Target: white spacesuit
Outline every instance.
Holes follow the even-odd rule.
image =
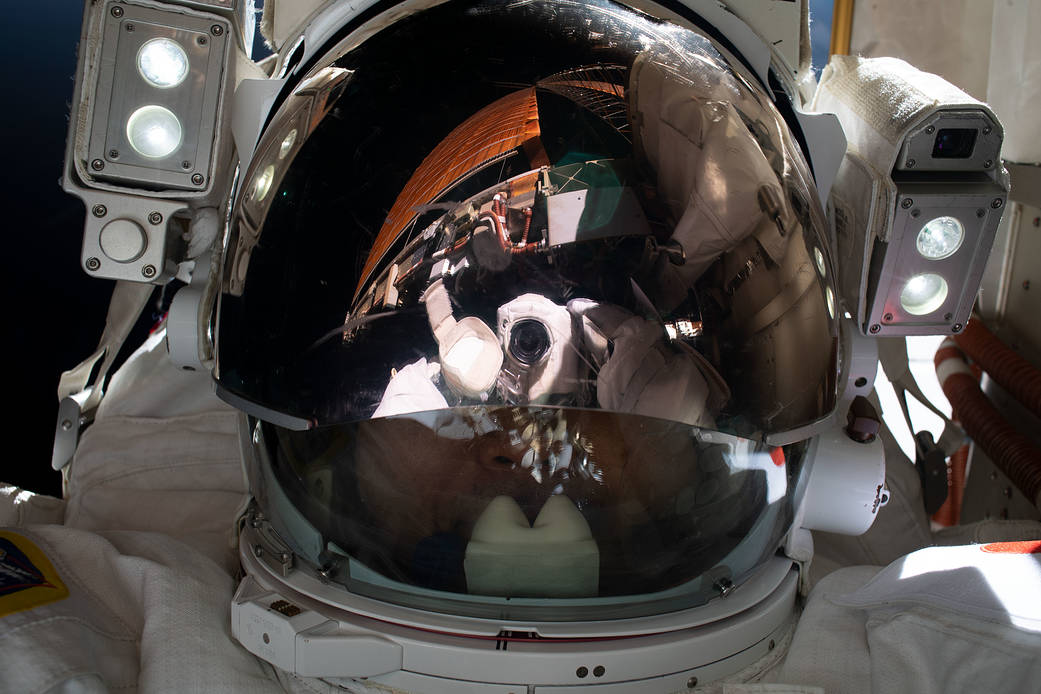
[[[962,331],[1008,190],[1008,176],[997,158],[1002,129],[990,109],[945,82],[900,63],[839,59],[822,78],[817,115],[806,112],[781,50],[771,54],[759,34],[713,3],[632,8],[607,2],[405,2],[384,6],[323,5],[261,77],[240,80],[234,100],[224,81],[255,69],[230,60],[237,16],[144,0],[88,6],[82,70],[65,184],[89,202],[84,268],[121,280],[99,352],[65,378],[54,461],[65,477],[64,500],[0,488],[0,692],[227,691],[492,693],[1041,691],[1041,523],[991,520],[932,533],[916,467],[901,454],[869,405],[878,361],[874,337]],[[106,382],[104,354],[114,354],[135,313],[133,282],[177,275],[186,281],[165,324]],[[120,76],[149,84],[114,94]]]

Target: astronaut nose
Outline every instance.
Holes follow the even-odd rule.
[[[494,469],[505,469],[520,468],[524,463],[529,447],[515,437],[511,437],[507,432],[497,431],[483,435],[474,441],[474,454],[478,463],[487,468]]]

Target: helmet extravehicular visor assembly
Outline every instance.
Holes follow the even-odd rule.
[[[348,25],[275,110],[243,177],[227,243],[218,327],[217,378],[220,395],[250,414],[245,432],[254,511],[244,532],[263,535],[243,556],[257,558],[255,592],[325,607],[343,629],[349,614],[484,639],[514,631],[542,639],[635,636],[725,621],[783,588],[786,616],[794,598],[792,561],[775,556],[794,518],[811,444],[766,445],[764,438],[817,423],[835,410],[840,363],[832,261],[818,193],[789,125],[751,71],[688,21],[669,12],[669,22],[613,2],[450,2],[369,14]],[[780,629],[786,617],[759,624],[736,652]],[[746,599],[721,608],[719,597],[747,583]],[[340,675],[381,675],[358,668]]]

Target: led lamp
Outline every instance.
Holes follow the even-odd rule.
[[[951,256],[959,249],[965,236],[963,225],[956,218],[949,216],[941,216],[933,219],[926,223],[919,232],[916,241],[916,249],[924,257],[931,260],[940,260]]]
[[[189,71],[189,62],[187,54],[180,44],[173,40],[165,38],[157,38],[145,42],[138,51],[137,58],[137,65],[139,73],[147,82],[156,87],[163,89],[175,87],[183,82]]]
[[[180,121],[170,110],[158,105],[147,105],[136,110],[127,121],[126,133],[129,143],[138,154],[151,159],[165,158],[175,152],[181,145],[183,133]]]
[[[905,284],[900,296],[901,307],[908,313],[917,316],[926,315],[938,309],[946,300],[948,292],[948,284],[942,276],[934,273],[923,273],[914,276]]]

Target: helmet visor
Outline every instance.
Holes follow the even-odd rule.
[[[330,426],[378,417],[471,406],[550,406],[609,411],[672,420],[752,438],[801,426],[824,417],[835,406],[837,346],[832,266],[823,214],[801,151],[764,89],[709,39],[686,25],[652,19],[611,2],[444,3],[345,38],[300,84],[271,121],[245,179],[230,233],[220,310],[216,374],[221,395],[260,418],[298,428]]]

